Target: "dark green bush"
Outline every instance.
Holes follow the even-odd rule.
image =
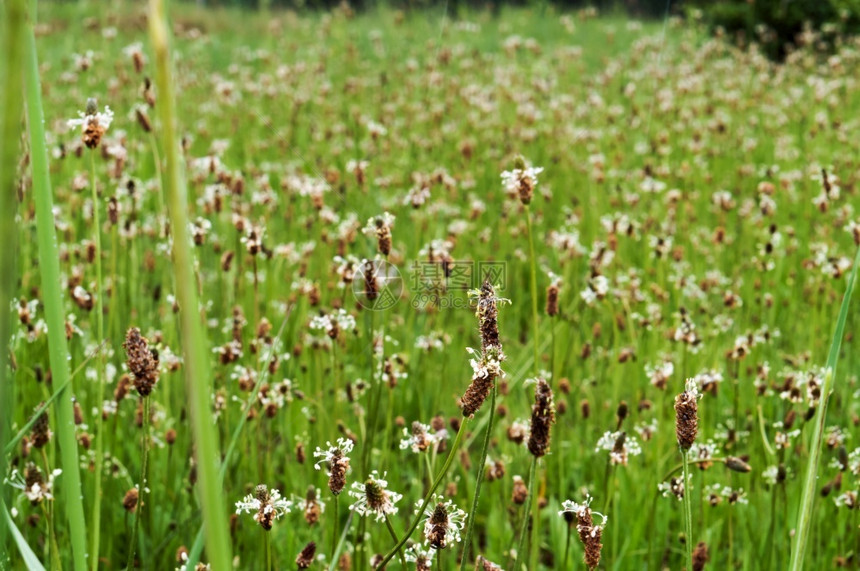
[[[837,33],[857,33],[860,22],[860,0],[732,0],[724,1],[690,0],[686,7],[696,7],[702,10],[705,20],[714,28],[721,27],[732,37],[744,42],[755,41],[760,44],[766,53],[772,57],[781,58],[794,46],[798,45],[798,38],[808,24],[815,32],[821,32],[821,39],[831,40]]]

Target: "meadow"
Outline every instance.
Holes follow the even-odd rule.
[[[782,63],[709,34],[694,15],[650,22],[587,10],[565,13],[548,6],[450,13],[445,8],[255,12],[181,4],[100,2],[40,2],[34,26],[19,17],[28,2],[6,1],[3,97],[0,301],[11,309],[0,337],[0,447],[0,569],[619,569],[855,569],[860,561],[857,304],[850,304],[859,241],[860,41],[847,36],[825,46],[811,30]]]

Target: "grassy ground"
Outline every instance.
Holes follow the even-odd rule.
[[[232,550],[240,569],[271,567],[289,569],[307,541],[317,542],[318,569],[330,563],[333,534],[347,530],[341,551],[360,570],[395,544],[385,524],[351,515],[346,489],[334,507],[325,464],[317,471],[313,452],[342,437],[355,440],[347,486],[378,470],[402,497],[389,523],[400,538],[446,456],[462,417],[457,404],[473,376],[466,347],[480,348],[478,323],[465,289],[480,287],[479,262],[505,268],[497,277],[500,339],[506,354],[488,455],[495,477],[484,480],[471,552],[513,570],[526,507],[513,501],[516,475],[528,480],[532,454],[513,437],[529,420],[537,376],[554,390],[556,422],[531,490],[541,514],[536,540],[523,542],[542,568],[579,568],[584,554],[575,527],[558,514],[564,500],[594,497],[590,508],[605,515],[601,569],[682,569],[685,553],[683,503],[657,486],[680,476],[673,401],[692,377],[701,393],[696,457],[687,489],[692,505],[692,543],[706,542],[712,569],[785,569],[788,563],[820,384],[858,232],[856,137],[860,51],[849,41],[830,57],[806,47],[779,66],[706,37],[692,22],[640,23],[614,18],[515,10],[445,19],[443,11],[306,14],[206,10],[173,6],[176,87],[197,265],[197,282],[212,360],[213,408],[223,453],[238,433],[222,486],[225,513],[262,483],[296,504],[267,533],[246,513],[231,520]],[[55,436],[42,449],[17,443],[8,460],[21,475],[31,461],[44,473],[81,468],[88,541],[98,533],[101,569],[125,567],[135,518],[122,501],[141,479],[143,408],[135,390],[114,399],[126,369],[125,333],[136,326],[158,351],[161,377],[150,398],[152,444],[135,549],[137,564],[148,569],[171,568],[181,547],[191,548],[201,524],[180,342],[170,241],[165,235],[164,154],[156,112],[160,94],[143,86],[155,73],[143,10],[85,3],[42,5],[37,40],[68,328],[73,392],[80,409],[80,466],[62,466]],[[806,564],[815,569],[858,558],[857,356],[853,344],[856,307],[850,314],[830,407]],[[30,176],[25,174],[19,206],[19,276],[12,345],[14,381],[13,435],[52,394]],[[403,276],[401,296],[390,309],[368,311],[362,285],[343,287],[335,256],[379,259],[376,236],[361,233],[368,220],[386,211],[395,216],[389,260]],[[61,474],[50,498],[33,505],[18,489],[8,490],[16,527],[45,566],[70,567],[72,561]],[[465,426],[463,444],[438,491],[470,511],[490,403]],[[115,117],[93,157],[66,122],[84,110],[88,96],[113,109]],[[500,173],[512,169],[517,154],[542,170],[529,207],[502,187]],[[444,450],[417,453],[400,447],[405,428],[434,419],[449,430]],[[95,182],[101,223],[104,340],[87,295],[98,297],[92,191]],[[440,248],[470,274],[444,292],[425,287],[430,272],[441,272]],[[356,320],[333,341],[311,323],[342,307]],[[98,440],[105,450],[101,524],[92,526]],[[311,526],[298,504],[312,485],[326,509]],[[544,310],[552,275],[559,280],[560,313],[549,317]],[[456,569],[461,545],[451,542],[433,568]],[[86,359],[104,342],[105,405],[98,403],[100,359]],[[538,328],[532,315],[531,260],[537,270]],[[726,457],[739,457],[752,468],[746,474],[725,469]],[[11,538],[6,539],[7,565],[23,566]],[[129,46],[137,42],[145,60],[137,73]],[[153,133],[143,130],[135,108],[152,121]],[[534,257],[530,257],[527,218],[533,219]],[[254,232],[264,247],[254,256]],[[411,538],[423,543],[423,523]],[[607,431],[609,449],[596,449]]]

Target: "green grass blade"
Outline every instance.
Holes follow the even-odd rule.
[[[211,408],[211,375],[208,344],[201,322],[194,270],[194,260],[188,230],[188,200],[177,131],[176,99],[169,52],[167,19],[163,1],[151,0],[149,16],[150,34],[157,68],[156,83],[159,93],[158,111],[160,116],[166,164],[164,184],[168,202],[168,210],[173,238],[173,264],[180,314],[182,352],[186,363],[184,369],[187,395],[190,406],[193,436],[195,444],[199,478],[199,495],[202,507],[209,563],[215,571],[230,568],[232,559],[225,506],[219,475],[219,460],[220,448]]]
[[[5,55],[0,65],[0,85],[4,86],[0,98],[0,177],[0,244],[4,245],[0,250],[0,450],[4,450],[9,439],[15,403],[10,366],[10,344],[12,325],[9,309],[15,292],[17,274],[17,230],[16,223],[17,203],[15,182],[20,138],[20,125],[23,110],[22,41],[26,19],[26,6],[23,0],[14,0],[6,3],[2,27],[2,51]],[[7,533],[6,518],[0,518],[0,552],[4,549]],[[0,454],[0,479],[4,478],[7,471],[7,459],[5,454]],[[0,502],[8,499],[8,490],[0,490]],[[0,565],[5,563],[0,558]]]
[[[0,508],[2,508],[2,519],[11,532],[13,538],[23,561],[29,571],[43,571],[45,569],[20,532],[12,519],[10,514],[4,502],[0,502]]]
[[[36,214],[38,250],[45,318],[48,329],[49,356],[53,382],[64,387],[70,378],[69,352],[65,332],[65,323],[57,241],[54,223],[52,188],[50,180],[37,52],[32,23],[27,29],[25,74],[27,111],[31,157],[32,177]],[[86,523],[84,513],[71,387],[67,387],[57,399],[56,410],[56,432],[60,450],[62,472],[62,497],[64,501],[75,571],[86,570]]]
[[[804,558],[809,539],[818,470],[821,454],[821,447],[825,426],[828,401],[833,388],[838,360],[857,272],[857,267],[860,262],[860,249],[858,249],[848,281],[838,317],[826,365],[827,371],[823,384],[820,403],[816,411],[813,423],[814,429],[809,446],[810,453],[803,485],[802,497],[796,522],[795,540],[791,555],[791,571],[800,571],[803,567]]]

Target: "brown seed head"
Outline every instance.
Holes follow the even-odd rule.
[[[676,433],[678,444],[684,452],[690,449],[696,439],[698,430],[698,420],[697,393],[685,390],[676,397],[674,406],[676,413]]]
[[[308,569],[312,565],[316,550],[316,543],[312,541],[305,546],[295,560],[298,569]]]
[[[692,553],[692,567],[693,571],[702,571],[709,560],[708,548],[705,542],[699,542]]]
[[[434,509],[425,528],[425,535],[428,542],[433,549],[444,549],[447,545],[446,538],[449,525],[448,513],[444,504],[439,502]]]
[[[332,454],[329,482],[328,486],[333,495],[339,495],[345,486],[346,481],[345,477],[350,465],[350,460],[343,453],[340,449],[336,449]]]
[[[137,509],[139,497],[139,492],[137,488],[130,488],[126,493],[123,499],[122,504],[125,510],[130,513],[134,513]]]
[[[528,445],[529,451],[536,457],[542,457],[548,452],[550,443],[550,432],[551,426],[555,421],[552,390],[544,379],[539,379],[535,390],[535,403],[532,408],[531,427]]]
[[[49,442],[52,435],[49,425],[49,420],[47,412],[42,412],[37,418],[33,425],[31,439],[32,446],[36,448],[42,448]]]
[[[146,338],[141,336],[139,328],[130,328],[127,333],[126,340],[123,345],[127,356],[127,365],[133,377],[134,385],[140,396],[145,397],[151,393],[159,377],[158,358],[148,346]]]

